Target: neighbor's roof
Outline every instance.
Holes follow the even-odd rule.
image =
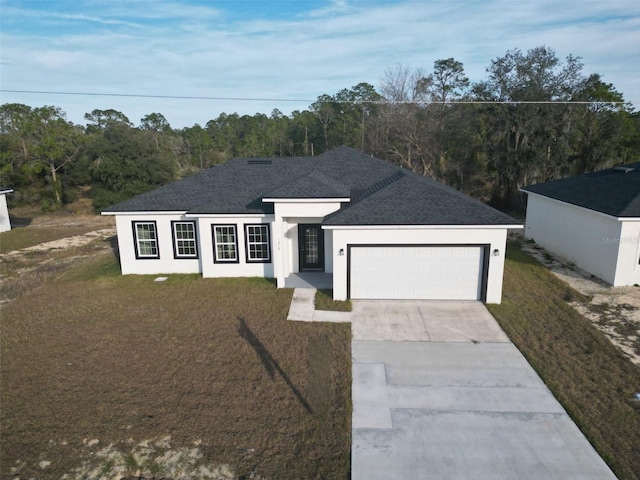
[[[259,159],[237,158],[149,192],[137,196],[107,209],[103,213],[182,211],[194,214],[228,214],[273,213],[273,204],[262,199],[295,199],[334,198],[344,205],[341,209],[325,218],[324,225],[518,225],[514,219],[456,190],[436,181],[416,174],[348,147],[340,147],[316,157],[298,157]]]
[[[617,217],[640,217],[640,161],[622,166],[538,184],[533,185],[523,188],[523,191],[533,193]]]

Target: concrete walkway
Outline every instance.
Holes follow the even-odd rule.
[[[294,321],[319,322],[325,322],[346,323],[351,322],[351,312],[324,311],[315,309],[315,297],[317,290],[316,288],[295,288],[287,319]]]
[[[508,339],[482,304],[478,302],[368,302],[354,301],[352,314],[353,398],[352,434],[352,480],[413,479],[616,479],[612,473],[522,355]],[[419,341],[406,341],[415,334]]]

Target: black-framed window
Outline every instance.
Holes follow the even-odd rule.
[[[246,259],[247,263],[270,263],[270,241],[269,224],[245,224]]]
[[[135,253],[137,259],[155,259],[160,258],[157,234],[157,226],[155,221],[133,221],[132,223],[134,239]]]
[[[174,258],[179,259],[189,259],[198,258],[198,254],[196,228],[196,223],[193,221],[172,221],[172,232],[173,240]]]
[[[228,224],[223,225],[212,225],[212,232],[214,247],[214,263],[239,263],[238,251],[237,234],[236,225]]]

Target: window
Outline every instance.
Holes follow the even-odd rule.
[[[269,224],[257,224],[255,225],[245,225],[246,243],[246,249],[247,263],[252,262],[269,263],[270,259]]]
[[[158,246],[156,222],[136,222],[132,222],[133,228],[136,258],[141,259],[155,259],[159,258],[159,250]]]
[[[214,263],[220,263],[224,262],[233,263],[238,263],[238,254],[236,228],[236,225],[213,225],[212,229],[214,244]]]
[[[176,259],[187,258],[197,258],[198,254],[197,250],[196,229],[195,222],[176,221],[172,221],[173,244],[174,252],[174,256]]]

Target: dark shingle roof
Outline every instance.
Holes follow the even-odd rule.
[[[515,225],[520,223],[510,217],[456,190],[436,181],[408,171],[400,171],[405,175],[398,175],[386,186],[363,192],[352,205],[328,216],[323,223],[327,225]]]
[[[264,195],[263,198],[343,198],[350,196],[349,187],[341,182],[317,170],[313,170],[311,173]]]
[[[351,198],[351,202],[324,220],[326,225],[420,225],[424,224],[445,225],[514,225],[518,222],[488,206],[434,180],[423,177],[348,147],[341,147],[316,157],[303,157],[260,159],[238,158],[157,189],[137,196],[107,209],[104,213],[137,212],[184,211],[196,214],[214,213],[219,214],[273,213],[273,203],[263,202],[262,198]]]
[[[537,194],[547,197],[617,217],[640,217],[640,162],[635,163],[600,171],[528,186],[521,190]]]

